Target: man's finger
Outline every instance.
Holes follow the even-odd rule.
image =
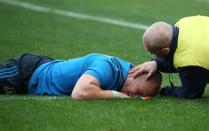
[[[152,74],[153,73],[148,73],[145,78],[147,79],[145,80],[149,80],[151,78]]]
[[[135,67],[130,69],[129,72],[130,73],[132,73],[138,70],[140,70],[140,67],[136,67],[138,66]]]
[[[134,73],[129,73],[130,77],[134,77]]]
[[[138,70],[133,73],[133,77],[135,78],[141,74],[144,73],[144,70]]]
[[[134,71],[133,67],[132,69],[130,69],[128,73],[130,74],[134,72]]]

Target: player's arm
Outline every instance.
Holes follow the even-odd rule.
[[[72,95],[71,94],[72,99],[80,100],[93,99],[103,99],[120,98],[129,98],[129,96],[123,93],[115,91],[109,90],[102,90],[99,85],[99,81],[94,77],[91,75],[87,74],[83,74],[77,82],[73,90]]]

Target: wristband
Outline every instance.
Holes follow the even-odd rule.
[[[120,98],[120,92],[116,91],[112,91],[112,98]]]

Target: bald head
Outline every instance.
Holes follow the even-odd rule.
[[[165,47],[170,47],[170,43],[172,39],[172,26],[167,23],[163,22],[157,22],[153,24],[145,31],[145,32],[143,36],[143,40],[144,46],[148,51],[156,55],[155,52],[157,50],[161,49]]]

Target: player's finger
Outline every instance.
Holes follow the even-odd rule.
[[[125,94],[122,94],[122,98],[131,98],[131,97]]]

